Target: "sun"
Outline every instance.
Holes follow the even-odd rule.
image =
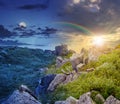
[[[103,46],[105,41],[103,40],[105,39],[101,36],[96,36],[94,37],[93,38],[93,45],[98,46]]]
[[[27,26],[28,25],[24,22],[20,22],[19,25],[21,28],[26,28]]]

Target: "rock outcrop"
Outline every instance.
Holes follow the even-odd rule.
[[[96,61],[99,57],[102,53],[103,54],[104,49],[103,51],[102,49],[95,47],[91,47],[88,52],[88,62],[92,61]]]
[[[66,63],[71,61],[68,59],[64,59],[60,56],[59,55],[56,59],[56,68],[58,68],[65,64]]]
[[[97,94],[95,97],[95,100],[99,102],[101,103],[99,104],[103,104],[105,101],[105,100],[101,94]]]
[[[12,95],[8,98],[9,99],[2,103],[3,104],[42,104],[38,101],[32,96],[27,92],[23,91],[24,92],[20,92],[19,90],[15,90],[17,91],[14,91]]]
[[[80,96],[79,100],[77,104],[94,104],[93,101],[90,96],[92,94],[89,92],[87,93],[86,93],[81,96]]]
[[[65,104],[77,104],[78,100],[71,96],[70,97],[66,99]]]
[[[71,96],[64,101],[56,101],[55,104],[77,104],[78,100]]]
[[[76,68],[77,70],[81,68],[86,64],[83,63],[81,63],[77,65]]]
[[[47,90],[50,91],[54,91],[56,87],[64,81],[65,81],[66,77],[66,75],[62,74],[57,74],[53,81],[51,82]]]
[[[76,69],[77,65],[80,65],[78,64],[83,63],[83,54],[74,54],[72,55],[74,56],[70,57],[70,61],[72,65],[73,69],[77,71],[77,67]]]
[[[113,96],[109,96],[106,100],[104,104],[120,104],[120,101],[118,100],[114,97]]]
[[[58,57],[59,56],[67,55],[69,51],[68,52],[68,48],[67,45],[59,45],[61,46],[56,46],[55,49],[55,53]]]

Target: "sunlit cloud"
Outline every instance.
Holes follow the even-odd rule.
[[[73,3],[76,4],[80,3],[80,0],[73,0]]]
[[[70,34],[69,32],[69,36],[67,33],[64,33],[64,36],[61,37],[66,37],[66,41],[65,41],[69,48],[70,49],[74,50],[79,53],[82,48],[84,48],[88,49],[93,46],[110,48],[114,47],[119,44],[120,44],[120,34],[111,34],[97,35],[99,34],[93,35],[84,35],[82,34],[76,35],[76,33],[72,33]]]

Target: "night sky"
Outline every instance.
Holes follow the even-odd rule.
[[[15,45],[24,47],[35,48],[50,49],[54,49],[55,46],[61,44],[68,44],[71,49],[79,50],[82,47],[88,46],[91,42],[93,36],[102,35],[107,43],[111,46],[120,43],[120,33],[119,35],[120,29],[120,0],[18,0],[0,0],[0,45]],[[24,27],[20,26],[20,22],[24,22],[26,26]]]

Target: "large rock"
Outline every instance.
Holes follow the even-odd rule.
[[[91,62],[89,61],[94,61],[98,60],[99,57],[102,53],[103,55],[103,50],[99,49],[101,48],[95,47],[91,47],[88,52],[88,61]]]
[[[63,58],[60,56],[59,55],[56,59],[56,67],[58,68],[62,65],[63,61]]]
[[[71,58],[70,56],[70,61],[72,65],[72,67],[75,71],[76,70],[78,69],[76,68],[78,64],[79,65],[81,63],[83,63],[83,59],[84,55],[82,54],[73,54]]]
[[[1,104],[42,104],[38,101],[32,96],[27,92],[23,91],[24,92],[20,92],[19,90],[15,90],[17,91],[14,91],[12,95],[8,98],[9,99]]]
[[[64,101],[56,101],[55,104],[77,104],[78,100],[71,96]]]
[[[105,100],[101,94],[97,94],[95,97],[95,100],[99,102],[101,103],[99,104],[103,104],[105,101]]]
[[[62,74],[57,74],[53,81],[51,82],[48,88],[48,91],[54,91],[55,88],[60,84],[65,81],[66,77],[66,75]]]
[[[67,74],[65,81],[62,83],[67,84],[68,82],[72,82],[70,81],[74,80],[74,75],[72,74],[68,75]]]
[[[79,100],[77,104],[94,104],[93,101],[90,96],[92,94],[89,92],[87,93],[86,93],[81,96],[80,96]]]
[[[106,100],[104,104],[120,104],[120,100],[118,100],[114,97],[113,96],[109,96]]]
[[[65,101],[56,101],[55,104],[65,104]]]
[[[58,68],[65,64],[66,63],[71,61],[69,59],[65,59],[64,57],[64,59],[60,56],[59,55],[56,59],[56,67]]]
[[[78,100],[71,96],[70,97],[66,99],[65,104],[77,104]]]
[[[59,45],[61,46],[56,46],[55,48],[55,52],[57,56],[67,55],[69,51],[68,52],[68,48],[67,45]]]
[[[81,63],[77,65],[76,68],[78,70],[84,66],[86,64]]]

